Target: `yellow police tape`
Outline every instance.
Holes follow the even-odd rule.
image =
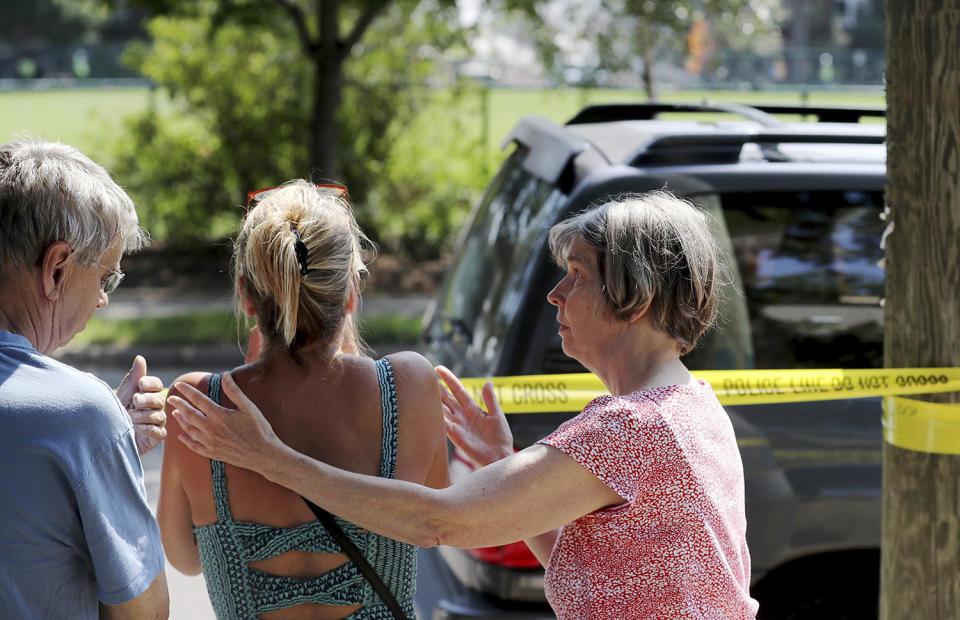
[[[960,405],[932,403],[906,398],[902,395],[960,392],[960,368],[902,368],[898,369],[834,369],[695,371],[693,375],[710,383],[723,405],[741,405],[828,400],[885,396],[883,419],[884,437],[887,442],[905,449],[938,454],[960,454]],[[485,381],[492,381],[497,398],[505,413],[578,412],[594,398],[608,393],[599,379],[591,373],[462,379],[464,384],[478,402],[482,403],[481,390]]]
[[[883,423],[884,437],[887,442],[901,448],[920,452],[940,454],[960,454],[960,404],[933,403],[895,396],[889,396],[884,399]]]
[[[725,405],[739,405],[811,401],[898,395],[936,393],[960,391],[960,368],[902,368],[898,369],[830,369],[695,371],[693,375],[710,383],[721,403]],[[589,373],[461,379],[476,400],[481,403],[480,391],[485,381],[492,381],[498,399],[505,413],[568,412],[579,411],[593,398],[608,393],[599,378]]]
[[[883,421],[884,437],[887,442],[905,449],[936,454],[960,454],[960,404],[931,403],[902,397],[906,395],[960,392],[960,368],[901,368],[897,369],[829,369],[694,371],[693,376],[709,382],[723,405],[742,405],[829,400],[884,396]],[[460,379],[476,401],[482,404],[481,389],[487,381],[492,381],[498,401],[505,413],[579,412],[594,398],[609,393],[598,377],[590,373],[488,377]]]

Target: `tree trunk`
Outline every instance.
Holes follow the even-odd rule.
[[[655,101],[657,98],[654,79],[654,64],[655,32],[652,26],[645,20],[641,20],[638,26],[639,34],[639,39],[641,43],[642,49],[641,55],[643,63],[643,71],[641,77],[645,93],[650,101]]]
[[[313,179],[319,181],[338,181],[337,157],[339,132],[336,114],[342,99],[344,54],[340,39],[340,0],[315,0],[318,38],[309,44],[308,52],[314,67],[310,153],[311,173]]]
[[[786,40],[787,44],[786,54],[789,80],[794,83],[808,83],[812,81],[809,53],[809,21],[810,17],[808,7],[809,0],[792,0],[790,4],[791,16],[787,24]]]
[[[886,0],[887,45],[888,163],[886,198],[895,227],[886,244],[885,360],[887,367],[960,366],[960,98],[960,49],[956,46],[960,23],[960,0]],[[883,469],[883,518],[880,617],[885,620],[922,618],[932,620],[960,617],[960,455],[932,454],[900,448],[885,442]],[[921,398],[928,401],[959,402],[957,393]]]
[[[313,96],[312,129],[311,133],[310,156],[312,171],[315,180],[338,181],[337,158],[339,133],[336,115],[341,101],[341,91],[343,87],[343,69],[342,60],[336,54],[332,57],[325,54],[320,57],[314,57],[315,70]]]

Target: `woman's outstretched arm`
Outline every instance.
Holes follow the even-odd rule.
[[[438,365],[436,372],[448,389],[441,392],[445,426],[448,438],[465,455],[480,468],[513,455],[514,449],[511,430],[497,398],[491,382],[485,382],[482,391],[482,397],[486,408],[480,408],[460,380],[447,368]],[[531,538],[524,539],[525,544],[545,568],[560,530],[554,529]]]
[[[177,386],[184,398],[173,397],[174,414],[184,432],[178,438],[199,454],[252,470],[304,496],[333,513],[356,524],[392,538],[425,547],[441,544],[463,547],[492,546],[536,537],[603,507],[622,503],[622,498],[574,460],[552,447],[539,444],[484,467],[446,489],[433,489],[409,482],[363,475],[341,470],[296,452],[280,442],[256,407],[243,394],[226,373],[222,385],[227,396],[238,406],[238,410],[222,408],[188,385]]]

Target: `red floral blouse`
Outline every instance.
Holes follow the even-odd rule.
[[[563,527],[546,568],[545,586],[548,599],[561,620],[577,618],[621,620],[637,618],[754,618],[759,604],[749,596],[750,560],[745,537],[744,486],[742,463],[730,420],[705,381],[692,385],[645,389],[622,397],[604,396],[591,401],[581,413],[541,441],[569,455],[624,498],[624,504],[590,513]]]

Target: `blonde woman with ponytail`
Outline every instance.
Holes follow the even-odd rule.
[[[229,372],[231,377],[258,406],[282,440],[305,454],[353,472],[408,481],[436,488],[449,484],[440,392],[432,366],[418,353],[401,352],[379,360],[370,359],[356,333],[354,314],[359,304],[361,280],[366,273],[365,254],[371,245],[357,226],[343,188],[319,186],[300,180],[251,195],[257,202],[245,218],[234,248],[233,267],[238,308],[256,322],[260,342],[258,358]],[[175,568],[187,574],[204,573],[213,606],[219,618],[387,618],[392,612],[300,495],[247,470],[197,456],[180,442],[166,442],[158,516],[166,557]],[[407,618],[414,615],[415,548],[338,519],[338,524],[387,586]],[[220,390],[220,376],[196,371],[178,379],[230,407],[232,403]],[[173,437],[181,431],[176,422],[167,419]]]

